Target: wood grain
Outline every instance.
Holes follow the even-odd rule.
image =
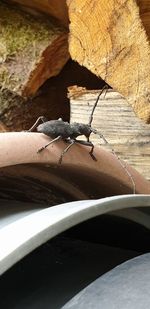
[[[104,94],[102,94],[95,111],[92,126],[93,127],[103,134],[109,143],[109,146],[105,145],[103,141],[99,139],[97,135],[92,134],[91,139],[94,144],[101,144],[101,147],[107,148],[110,152],[113,147],[118,156],[130,164],[146,178],[150,180],[150,125],[144,123],[137,117],[135,115],[131,107],[123,97],[118,93],[112,90],[108,90],[104,98]],[[71,122],[75,122],[88,123],[90,114],[93,106],[100,91],[101,90],[86,90],[85,88],[77,87],[69,87],[69,93],[71,108]]]
[[[101,1],[89,0],[68,0],[68,4],[70,24],[70,30],[69,49],[72,59],[76,61],[104,80],[115,90],[123,95],[131,105],[138,116],[146,122],[150,124],[150,48],[148,40],[139,12],[139,8],[135,0],[105,0]],[[143,15],[144,13],[144,6],[143,8]]]

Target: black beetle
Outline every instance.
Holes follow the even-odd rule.
[[[98,134],[101,139],[103,139],[104,143],[108,145],[110,145],[109,144],[105,137],[99,132],[95,129],[91,127],[91,125],[93,118],[93,114],[100,97],[104,89],[109,89],[106,85],[100,92],[93,107],[88,124],[78,123],[75,122],[71,124],[67,122],[65,122],[60,118],[57,120],[53,120],[47,121],[45,117],[42,116],[37,119],[35,123],[28,131],[30,132],[35,130],[36,128],[37,132],[43,133],[48,136],[52,138],[52,140],[37,151],[39,153],[49,146],[52,143],[61,139],[65,141],[70,144],[63,150],[63,151],[60,156],[59,160],[59,164],[61,164],[64,155],[69,149],[73,144],[78,143],[91,147],[91,149],[89,153],[91,155],[92,159],[96,161],[96,159],[94,155],[93,154],[94,147],[93,143],[89,140],[91,133]],[[120,163],[122,167],[123,167],[130,178],[132,182],[133,186],[133,193],[135,193],[135,184],[134,180],[132,176],[128,170],[124,162],[122,162],[115,152],[115,151],[112,147],[111,149],[112,153],[116,156]],[[79,136],[83,136],[82,135],[86,137],[87,141],[79,140],[75,139]],[[43,122],[40,124],[38,123]]]

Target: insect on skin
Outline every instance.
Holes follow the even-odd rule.
[[[67,141],[68,145],[62,152],[59,159],[59,164],[63,163],[62,162],[63,157],[68,150],[76,143],[85,145],[91,147],[91,149],[89,153],[93,160],[97,161],[93,153],[94,149],[94,144],[90,141],[90,137],[91,133],[97,134],[104,142],[105,144],[109,145],[108,141],[106,139],[100,132],[95,129],[91,127],[91,125],[93,118],[94,111],[96,107],[102,93],[106,88],[107,91],[108,87],[104,86],[102,90],[100,92],[92,109],[88,124],[78,123],[75,122],[71,124],[67,122],[65,122],[60,118],[57,120],[53,120],[47,121],[45,117],[42,116],[38,118],[34,124],[28,131],[31,132],[35,130],[36,128],[37,132],[43,133],[48,136],[52,138],[52,140],[48,143],[42,147],[38,149],[37,153],[40,153],[50,145],[55,142],[59,140]],[[115,152],[111,147],[112,154],[113,153],[119,161],[121,166],[123,167],[130,179],[132,183],[133,187],[133,192],[135,195],[135,183],[133,178],[126,166],[120,159]],[[86,137],[86,141],[79,140],[75,139],[79,136],[82,136],[82,135]]]

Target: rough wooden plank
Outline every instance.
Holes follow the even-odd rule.
[[[123,159],[129,163],[137,170],[146,178],[150,180],[150,127],[148,124],[144,124],[140,119],[136,117],[131,107],[123,97],[118,93],[112,90],[108,90],[104,98],[104,94],[102,94],[96,109],[94,115],[92,126],[102,133],[109,142],[109,146],[105,145],[102,140],[100,140],[98,136],[93,134],[91,136],[92,141],[96,144],[101,144],[105,148],[111,151],[111,148],[114,148],[119,157]],[[90,113],[98,95],[101,90],[93,90],[93,91],[78,87],[69,87],[69,94],[71,106],[71,122],[77,122],[88,123]]]
[[[146,122],[150,123],[150,47],[148,41],[148,39],[139,14],[139,9],[135,0],[121,0],[117,1],[113,0],[105,0],[101,1],[89,0],[68,0],[68,4],[70,24],[70,31],[69,48],[72,59],[76,61],[87,68],[92,72],[103,79],[113,88],[123,95],[131,105],[137,115]]]

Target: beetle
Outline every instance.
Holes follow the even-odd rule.
[[[75,122],[71,124],[67,122],[64,122],[61,117],[57,120],[52,120],[48,121],[45,117],[41,116],[37,119],[33,126],[27,131],[31,132],[34,131],[36,128],[37,132],[43,133],[48,136],[52,138],[52,140],[44,146],[37,150],[38,154],[39,153],[43,151],[45,149],[51,144],[61,139],[65,141],[70,144],[64,149],[64,150],[61,154],[59,160],[59,164],[63,163],[62,162],[62,159],[64,155],[69,149],[73,144],[78,143],[91,147],[91,149],[89,153],[91,155],[92,159],[96,161],[96,159],[94,155],[93,154],[94,147],[93,143],[89,140],[91,133],[97,134],[103,139],[106,144],[107,142],[103,135],[100,133],[95,129],[91,127],[91,125],[93,118],[94,111],[96,107],[100,97],[105,88],[106,90],[108,86],[104,86],[102,90],[100,92],[92,109],[92,110],[88,124],[78,123]],[[76,138],[82,135],[86,137],[87,141],[77,140]]]
[[[69,143],[69,144],[64,150],[61,154],[59,160],[59,164],[61,164],[63,156],[69,149],[73,144],[78,143],[91,147],[91,149],[89,153],[91,156],[93,160],[97,160],[93,154],[94,146],[92,142],[89,139],[91,133],[99,134],[100,137],[104,138],[103,136],[94,129],[88,124],[87,125],[82,123],[76,123],[69,124],[68,122],[64,122],[60,117],[58,120],[54,120],[46,121],[45,117],[42,116],[38,118],[36,122],[29,131],[34,131],[35,127],[37,131],[37,132],[42,133],[54,139],[51,140],[51,141],[36,151],[39,153],[41,152],[51,144],[61,139]],[[82,136],[83,134],[87,139],[87,141],[78,140],[76,139],[78,136]],[[43,122],[40,125],[39,124],[38,126],[39,122]]]
[[[51,144],[61,139],[65,141],[69,144],[62,152],[59,159],[59,165],[60,163],[61,165],[64,154],[76,143],[82,144],[91,147],[91,149],[89,153],[93,160],[97,161],[96,158],[93,153],[94,149],[94,144],[90,141],[90,137],[91,133],[97,134],[103,140],[105,144],[109,145],[109,144],[106,138],[100,132],[95,129],[91,127],[91,125],[93,118],[94,111],[96,107],[100,97],[104,89],[108,89],[108,87],[104,86],[102,90],[100,92],[92,109],[88,124],[79,123],[75,122],[71,124],[67,122],[65,122],[60,118],[56,120],[52,120],[48,121],[47,120],[44,116],[40,116],[36,121],[32,127],[27,131],[31,132],[34,131],[36,128],[37,132],[43,133],[48,136],[52,138],[52,140],[48,143],[42,147],[38,149],[37,153],[41,152],[45,149]],[[133,186],[133,193],[135,193],[135,183],[133,178],[131,174],[128,170],[124,162],[122,162],[120,158],[117,155],[114,149],[112,147],[111,149],[112,153],[114,154],[119,161],[121,165],[125,170],[127,174],[130,178],[132,182]],[[86,141],[81,140],[77,140],[77,137],[82,136],[82,135],[86,137]]]

